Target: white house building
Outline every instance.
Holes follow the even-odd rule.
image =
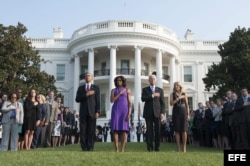
[[[202,41],[193,39],[193,33],[188,29],[183,40],[179,40],[175,33],[167,28],[156,24],[141,21],[113,20],[89,24],[76,30],[70,39],[63,38],[63,31],[59,28],[54,30],[54,34],[53,38],[31,38],[32,44],[46,62],[40,65],[40,69],[56,77],[56,88],[64,95],[64,105],[70,107],[74,110],[79,110],[79,104],[75,102],[76,92],[79,86],[84,83],[84,73],[87,71],[94,74],[94,83],[100,86],[101,100],[101,112],[102,118],[98,119],[98,124],[102,124],[110,119],[111,110],[110,95],[111,88],[114,88],[114,78],[118,75],[122,75],[126,77],[127,81],[127,87],[131,90],[134,106],[134,119],[137,120],[137,118],[143,108],[143,103],[141,103],[141,89],[148,85],[148,75],[155,71],[157,75],[157,85],[163,88],[164,92],[166,106],[166,110],[171,115],[171,109],[169,105],[169,95],[172,91],[174,82],[179,81],[183,84],[185,92],[187,93],[189,102],[191,109],[196,109],[198,102],[205,102],[214,93],[205,91],[205,87],[202,80],[207,72],[212,63],[218,63],[221,59],[218,53],[218,45],[225,41]]]

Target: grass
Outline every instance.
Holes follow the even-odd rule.
[[[131,166],[159,166],[163,165],[176,166],[219,166],[223,165],[223,151],[218,149],[198,147],[192,146],[188,146],[187,153],[176,152],[176,145],[171,143],[161,143],[161,147],[160,152],[154,152],[150,153],[146,151],[146,143],[126,143],[126,149],[124,153],[115,153],[113,143],[102,143],[98,142],[95,144],[95,148],[93,152],[85,152],[81,151],[79,144],[67,145],[62,147],[54,148],[40,148],[33,150],[28,151],[24,150],[16,152],[6,151],[8,152],[0,152],[0,164],[6,166],[10,165],[12,166],[16,165],[33,166],[45,166],[56,165],[65,166],[63,165],[72,166],[76,166],[80,165],[83,166],[87,165],[89,166],[93,165],[110,166],[124,166],[122,165]]]

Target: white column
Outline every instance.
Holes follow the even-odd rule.
[[[88,48],[88,73],[89,71],[92,75],[93,74],[94,77],[94,49],[90,48],[89,50]]]
[[[195,94],[197,94],[193,101],[195,102],[193,103],[198,103],[200,102],[205,103],[206,99],[205,98],[204,91],[205,87],[202,80],[202,76],[206,75],[205,74],[204,67],[204,63],[202,62],[196,62],[196,68],[195,70],[197,71],[195,77],[197,81],[196,82],[197,92],[199,92]],[[194,104],[194,108],[196,109],[197,105],[198,104]]]
[[[157,80],[157,86],[162,88],[163,87],[162,78],[162,51],[158,49],[156,53],[156,66]]]
[[[135,80],[134,85],[134,120],[138,120],[138,107],[140,103],[141,99],[141,53],[142,47],[138,46],[136,46],[135,49],[135,74],[134,79],[135,77],[134,82]],[[142,111],[140,114],[142,115]]]
[[[79,86],[80,68],[80,59],[79,55],[74,55],[74,78],[73,93],[74,94],[73,98],[74,96],[73,101],[74,101],[73,104],[73,110],[77,110],[79,113],[79,103],[76,103],[75,100],[76,94]]]
[[[173,85],[176,80],[176,70],[175,61],[175,57],[176,56],[172,55],[170,57],[170,69],[169,67],[170,71],[170,79],[169,83],[170,91],[170,95],[173,91],[173,89],[174,85]],[[169,114],[172,115],[172,107],[169,106]]]
[[[108,47],[110,48],[110,70],[109,85],[109,91],[108,96],[109,94],[108,98],[110,97],[110,93],[113,88],[115,87],[114,84],[114,79],[116,76],[116,50],[117,46],[113,45]],[[110,118],[111,116],[111,112],[112,104],[113,103],[109,102],[109,109],[107,111],[107,118]]]
[[[172,55],[170,57],[170,88],[172,89],[170,89],[172,92],[174,82],[176,81],[176,70],[175,61],[175,57],[176,56]]]

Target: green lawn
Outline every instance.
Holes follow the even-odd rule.
[[[54,148],[40,148],[33,150],[28,151],[24,150],[16,152],[0,152],[0,165],[6,166],[11,165],[20,165],[24,166],[31,165],[31,166],[36,165],[46,166],[55,165],[62,166],[66,165],[70,166],[81,165],[89,165],[116,166],[120,165],[135,166],[167,166],[165,165],[174,166],[199,166],[223,166],[223,151],[211,148],[205,148],[190,146],[188,146],[187,153],[176,152],[176,145],[168,143],[161,143],[161,147],[160,152],[146,152],[146,143],[127,143],[126,147],[126,151],[123,153],[115,153],[113,143],[99,143],[99,142],[95,144],[95,148],[93,152],[85,152],[81,151],[79,144],[71,145],[67,145],[63,147]]]

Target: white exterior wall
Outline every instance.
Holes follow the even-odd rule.
[[[162,78],[162,81],[165,97],[169,97],[169,95],[172,91],[174,81],[180,81],[184,85],[184,89],[189,97],[193,97],[193,108],[196,109],[198,102],[204,102],[213,94],[204,91],[204,85],[202,80],[207,72],[208,67],[213,63],[217,63],[221,60],[218,54],[218,45],[223,43],[223,41],[205,41],[187,40],[179,41],[175,33],[168,29],[162,26],[150,23],[138,21],[120,21],[106,21],[87,25],[79,29],[74,32],[71,39],[58,38],[44,39],[31,39],[32,44],[38,50],[41,57],[45,59],[47,63],[41,65],[41,69],[50,74],[56,76],[56,64],[66,64],[65,81],[56,81],[56,86],[60,92],[64,95],[64,105],[77,110],[79,105],[75,103],[75,92],[76,86],[84,83],[84,80],[80,80],[79,83],[74,82],[76,76],[74,72],[77,68],[74,64],[75,57],[79,57],[79,65],[89,65],[88,49],[94,49],[92,54],[94,62],[94,72],[101,69],[101,63],[106,62],[106,69],[110,69],[110,47],[116,46],[116,69],[121,68],[121,60],[129,60],[130,65],[130,69],[134,69],[139,64],[135,64],[135,48],[140,46],[141,62],[140,60],[142,70],[145,62],[149,64],[149,73],[160,69],[156,66],[157,51],[160,50],[162,54],[157,63],[161,62],[163,66],[168,66],[168,73],[162,73],[170,76],[170,81]],[[108,75],[95,76],[94,83],[99,85],[101,94],[105,94],[105,107],[108,116],[105,118],[100,118],[97,123],[101,124],[106,123],[110,117],[110,111],[111,105],[109,101],[110,89],[109,83],[110,79]],[[184,82],[183,69],[184,65],[192,66],[192,82]],[[137,87],[134,82],[135,78],[133,73],[126,75],[128,88],[131,89],[132,97]],[[141,75],[139,79],[141,80],[141,88],[148,85],[148,75]],[[134,119],[137,120],[138,108],[135,108],[135,115]],[[174,69],[170,69],[173,65]],[[171,115],[171,107],[169,111]]]

